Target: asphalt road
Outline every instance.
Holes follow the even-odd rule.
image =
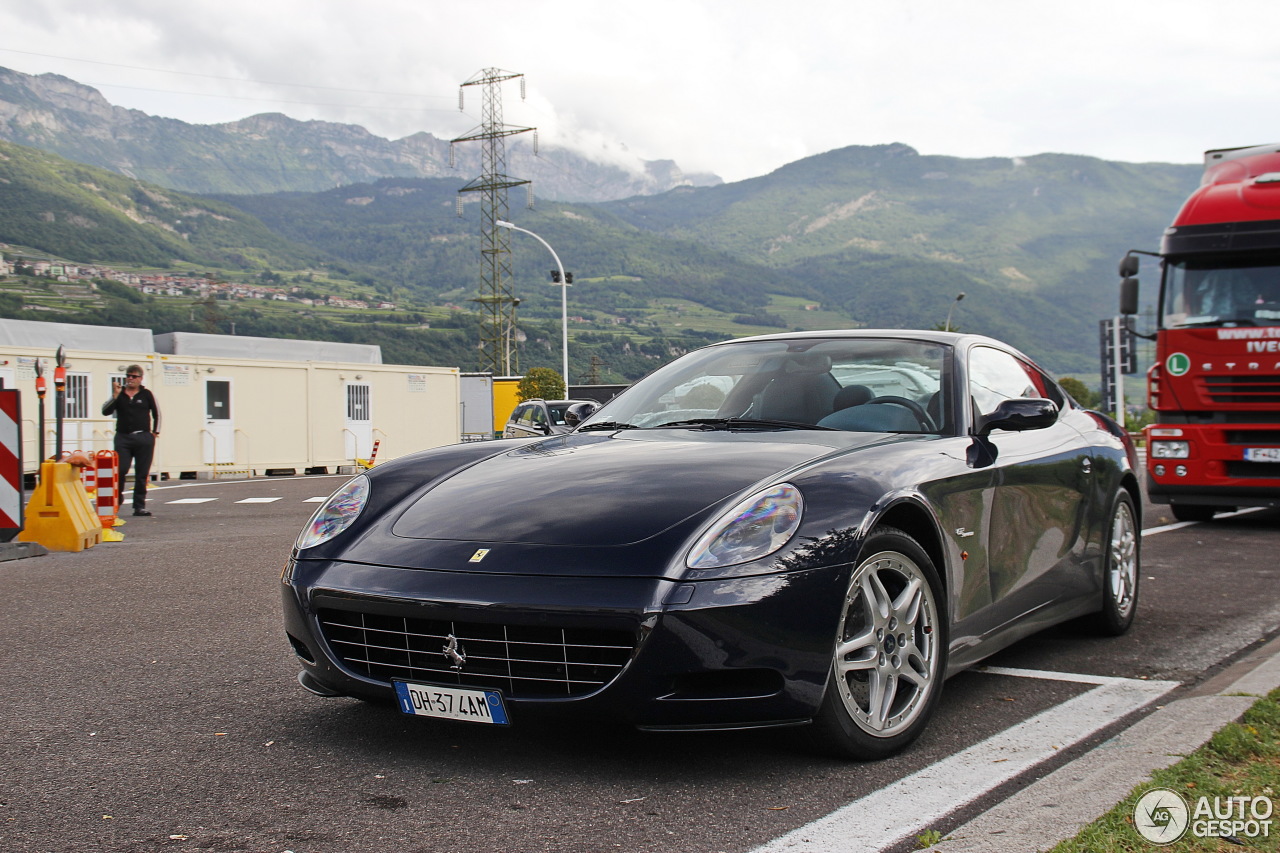
[[[723,734],[646,734],[606,726],[489,728],[408,718],[387,707],[311,696],[293,681],[297,669],[280,627],[279,575],[298,528],[339,477],[170,484],[152,492],[153,519],[129,519],[123,540],[84,551],[0,563],[5,596],[0,615],[0,765],[0,851],[214,851],[356,853],[363,851],[748,851],[1085,692],[1087,683],[970,672],[951,680],[931,728],[907,754],[876,764],[844,763],[804,753],[781,731]],[[1103,641],[1069,625],[1029,638],[989,662],[1000,667],[1196,684],[1280,626],[1280,513],[1259,511],[1205,525],[1177,526],[1145,537],[1140,611],[1136,627],[1125,637]],[[1156,530],[1172,521],[1159,508],[1147,508],[1144,527]]]

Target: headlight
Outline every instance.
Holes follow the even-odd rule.
[[[1162,458],[1169,459],[1189,457],[1190,444],[1186,441],[1151,441],[1150,446],[1150,453],[1152,458]]]
[[[783,546],[799,527],[803,509],[803,502],[799,490],[791,484],[784,483],[766,489],[744,500],[725,513],[693,547],[685,561],[689,568],[715,568],[747,562],[769,555]]]
[[[367,500],[369,492],[369,479],[362,474],[349,481],[332,495],[315,513],[299,535],[296,546],[299,550],[318,545],[333,538],[352,524],[360,514]]]

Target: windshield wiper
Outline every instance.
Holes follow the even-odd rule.
[[[832,431],[832,428],[808,423],[783,420],[744,418],[732,418],[704,418],[681,420],[660,424],[656,428],[702,427],[706,429],[736,429],[741,428],[754,429],[798,429]]]
[[[597,430],[613,430],[638,429],[639,427],[628,423],[612,422],[598,422],[579,427],[577,431],[581,432]]]

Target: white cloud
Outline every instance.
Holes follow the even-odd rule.
[[[357,5],[335,0],[191,0],[179,4],[142,0],[48,0],[0,9],[0,64],[27,73],[52,71],[95,86],[113,103],[194,122],[229,121],[262,111],[358,124],[392,139],[424,130],[449,139],[480,123],[480,92],[468,91],[466,114],[457,112],[458,85],[483,68],[497,67],[526,74],[527,102],[513,82],[502,89],[505,121],[539,128],[542,143],[570,145],[621,164],[632,158],[673,159],[687,171],[712,171],[732,180],[762,174],[796,159],[846,145],[904,142],[924,152],[970,157],[1027,155],[1053,150],[1130,161],[1196,162],[1203,149],[1276,141],[1269,115],[1280,85],[1280,60],[1270,35],[1280,10],[1271,0],[1221,0],[1211,8],[1190,0],[1079,0],[1068,6],[1036,0],[900,0],[890,3],[868,0],[647,0],[643,3],[588,0],[490,0],[484,4],[415,0],[373,0]]]

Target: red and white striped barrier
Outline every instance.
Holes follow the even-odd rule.
[[[10,541],[23,527],[23,468],[21,456],[21,416],[19,391],[15,389],[0,389],[0,541]]]
[[[117,472],[118,457],[116,451],[102,450],[95,453],[95,476],[97,487],[95,501],[97,516],[104,530],[113,528],[117,519],[118,505]]]

